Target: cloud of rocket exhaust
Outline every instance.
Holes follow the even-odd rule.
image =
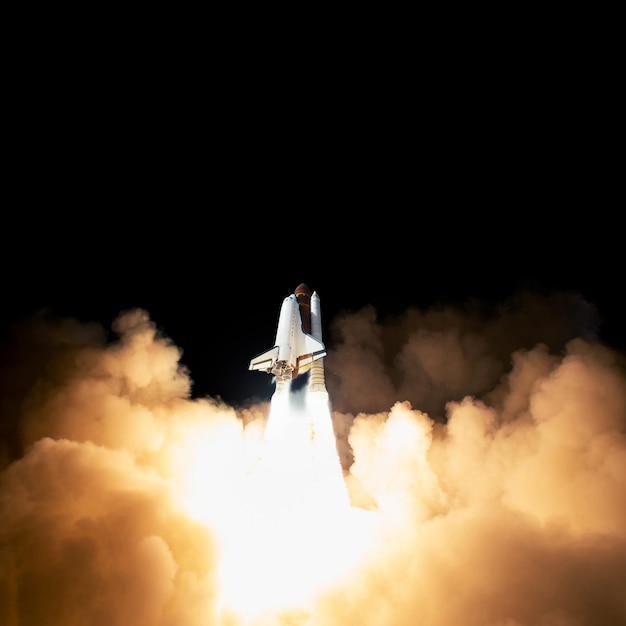
[[[327,385],[339,453],[354,505],[347,516],[318,496],[314,509],[290,511],[282,518],[270,515],[281,507],[265,491],[277,467],[256,471],[266,419],[279,409],[266,404],[236,410],[215,399],[191,400],[190,374],[180,364],[180,350],[159,333],[145,311],[123,312],[113,325],[117,338],[111,342],[99,325],[36,317],[15,328],[0,360],[1,433],[0,472],[0,623],[7,626],[207,626],[293,625],[562,626],[607,626],[626,622],[626,369],[623,356],[593,341],[595,311],[574,295],[560,294],[545,299],[529,294],[505,305],[496,317],[486,318],[478,310],[412,310],[394,319],[378,320],[374,308],[343,315],[333,322],[334,347],[325,359]],[[307,455],[283,449],[283,460],[293,472],[281,475],[302,486],[308,475],[295,465]],[[244,611],[223,611],[225,598],[239,593],[257,594]],[[326,567],[310,579],[298,568]],[[254,508],[253,498],[265,500],[265,508]]]

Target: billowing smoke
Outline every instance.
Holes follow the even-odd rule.
[[[600,318],[593,306],[573,293],[557,293],[547,296],[522,293],[495,308],[476,302],[467,304],[463,310],[451,307],[426,310],[410,309],[401,315],[380,321],[374,308],[370,306],[357,313],[346,314],[333,320],[333,333],[337,338],[333,352],[326,359],[327,382],[335,410],[373,413],[387,410],[394,402],[407,400],[438,421],[445,419],[445,406],[451,400],[459,400],[468,395],[479,397],[493,389],[502,375],[510,370],[512,353],[521,349],[531,349],[542,343],[560,355],[568,341],[577,338],[593,339]]]
[[[594,341],[595,310],[575,296],[563,294],[547,298],[525,296],[502,306],[497,316],[486,317],[480,309],[413,311],[381,321],[372,307],[336,318],[333,327],[334,346],[326,359],[327,384],[341,459],[357,514],[349,530],[337,527],[335,534],[354,533],[365,518],[369,537],[342,576],[299,607],[288,596],[270,612],[243,617],[221,612],[222,533],[239,487],[248,477],[269,409],[268,403],[237,410],[216,399],[191,399],[191,374],[180,365],[181,351],[160,333],[145,311],[124,312],[114,323],[112,341],[101,326],[38,316],[16,327],[2,353],[1,397],[0,552],[0,623],[7,626],[234,626],[253,625],[332,626],[350,624],[369,626],[612,626],[626,622],[626,382],[623,356]],[[256,528],[254,518],[235,521],[242,540]],[[201,487],[204,512],[199,517],[189,502]],[[189,466],[202,460],[201,482],[188,477]]]

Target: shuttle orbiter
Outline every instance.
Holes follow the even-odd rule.
[[[249,370],[261,370],[274,375],[278,382],[286,382],[311,369],[313,362],[326,356],[326,350],[321,335],[320,301],[317,292],[312,292],[306,284],[301,283],[293,293],[284,299],[280,311],[274,347],[252,359],[249,366]],[[323,368],[322,370],[322,387],[323,385]]]

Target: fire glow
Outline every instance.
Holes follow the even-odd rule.
[[[237,510],[231,512],[229,522],[217,531],[224,541],[220,571],[222,612],[243,616],[247,619],[279,610],[310,611],[315,603],[316,595],[330,588],[345,576],[347,569],[357,560],[364,529],[352,511],[343,479],[327,404],[328,396],[323,393],[312,398],[300,410],[289,406],[289,396],[273,398],[266,430],[262,455],[242,485],[243,492],[232,501]]]
[[[272,612],[311,611],[318,595],[338,584],[358,562],[372,540],[376,512],[360,510],[351,506],[337,450],[327,392],[303,392],[304,402],[298,401],[295,395],[284,391],[273,396],[267,423],[263,432],[253,425],[249,434],[241,433],[243,444],[235,456],[231,446],[225,455],[213,454],[216,442],[215,432],[205,439],[194,434],[194,454],[190,455],[189,439],[181,455],[186,460],[177,491],[187,496],[184,506],[220,538],[220,620],[244,625]],[[223,478],[217,484],[210,481],[210,476]],[[216,462],[224,471],[217,472]]]

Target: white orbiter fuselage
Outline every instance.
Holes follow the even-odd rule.
[[[320,300],[316,292],[312,293],[307,285],[301,284],[296,288],[295,292],[284,299],[280,311],[274,347],[269,350],[254,357],[250,362],[249,370],[261,370],[274,375],[278,383],[291,380],[311,368],[312,364],[326,355],[326,350],[321,337]]]

